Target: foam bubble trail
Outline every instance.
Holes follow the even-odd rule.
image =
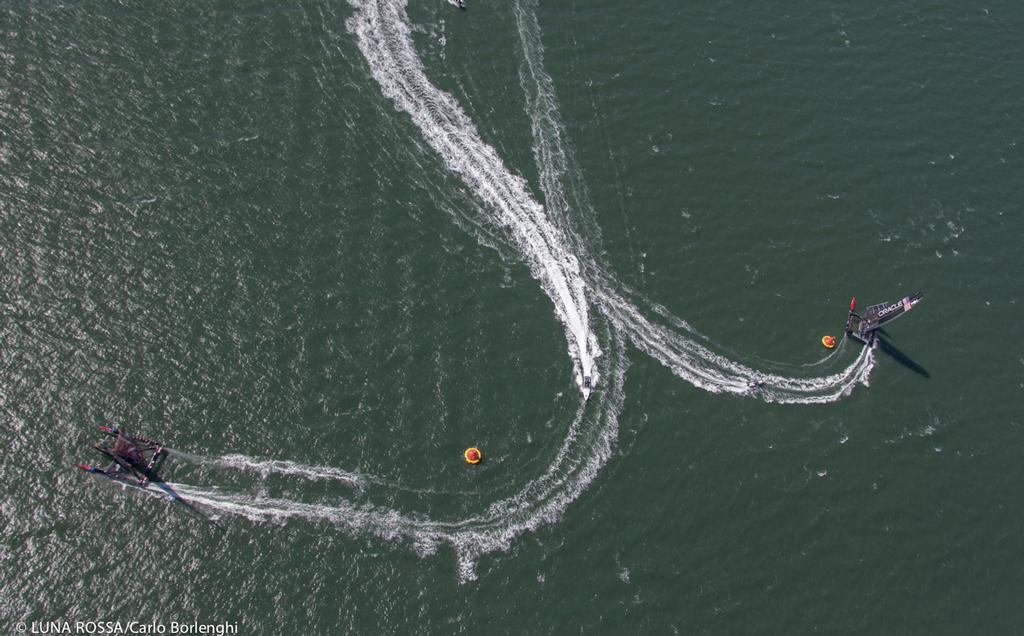
[[[802,378],[764,372],[717,354],[698,340],[664,326],[653,323],[640,314],[634,307],[612,293],[602,293],[602,305],[624,331],[635,346],[660,362],[678,376],[698,387],[713,393],[727,393],[755,396],[770,402],[791,403],[817,403],[835,401],[848,394],[857,383],[867,383],[874,359],[872,350],[866,346],[850,365],[837,373],[818,377]],[[752,387],[751,382],[757,382],[760,386]]]
[[[459,175],[472,192],[483,201],[485,213],[490,214],[493,223],[508,230],[531,271],[553,303],[556,316],[564,325],[577,384],[585,396],[597,379],[596,359],[602,353],[591,328],[585,282],[576,256],[565,247],[568,243],[566,236],[546,215],[543,207],[529,194],[525,180],[507,169],[495,150],[481,139],[474,125],[452,96],[434,86],[426,76],[422,63],[415,50],[405,10],[406,0],[349,0],[357,12],[346,21],[347,29],[356,36],[358,46],[383,94],[412,118],[428,145],[441,157],[448,169]]]
[[[270,521],[296,518],[326,522],[348,531],[369,533],[386,540],[407,540],[422,554],[431,554],[442,544],[452,545],[457,555],[459,580],[474,580],[476,560],[483,554],[508,549],[516,536],[556,520],[564,510],[593,480],[610,456],[617,433],[617,423],[623,400],[623,387],[627,365],[623,340],[611,331],[605,335],[611,345],[605,358],[606,385],[590,401],[581,401],[555,459],[543,474],[531,480],[515,495],[492,503],[483,514],[452,520],[435,520],[425,516],[404,514],[389,507],[355,504],[345,500],[324,504],[292,501],[175,483],[168,484],[185,501],[214,511],[243,516],[254,521]]]
[[[271,460],[259,459],[240,454],[230,454],[215,458],[211,458],[208,462],[216,465],[258,472],[265,476],[272,473],[283,475],[296,476],[313,481],[340,481],[356,486],[364,486],[368,479],[360,474],[326,466],[309,466],[286,460]]]
[[[300,477],[312,481],[339,481],[360,488],[374,480],[361,474],[327,466],[313,465],[306,465],[287,460],[260,459],[241,454],[230,454],[217,457],[203,456],[171,449],[167,449],[172,455],[196,464],[256,472],[265,478],[271,474]]]
[[[635,346],[693,385],[711,392],[753,396],[770,402],[809,403],[834,401],[849,393],[857,382],[866,383],[874,360],[870,349],[865,348],[853,363],[838,373],[816,378],[796,378],[757,370],[713,351],[713,344],[684,321],[657,304],[645,301],[654,314],[668,324],[657,324],[642,314],[626,296],[639,296],[619,283],[604,267],[588,255],[600,251],[597,232],[584,227],[573,232],[570,205],[581,213],[583,223],[594,218],[580,170],[575,166],[571,151],[563,142],[564,135],[552,81],[543,68],[543,47],[535,12],[536,0],[521,0],[513,6],[523,51],[523,66],[520,77],[532,123],[534,156],[539,168],[540,181],[549,213],[560,220],[568,237],[590,237],[590,242],[575,241],[575,251],[589,277],[592,300],[599,311],[618,326]]]
[[[384,487],[411,493],[428,494],[438,494],[438,491],[407,486],[370,475],[322,465],[308,465],[288,460],[264,459],[256,458],[241,454],[230,454],[217,457],[211,457],[173,451],[175,455],[197,464],[259,473],[264,479],[270,475],[278,475],[302,478],[309,481],[329,481],[346,483],[362,493],[370,485]],[[463,492],[447,494],[469,494]]]
[[[598,231],[581,175],[566,144],[551,79],[543,69],[543,47],[531,0],[515,5],[524,61],[520,77],[533,127],[534,147],[546,208],[532,198],[523,179],[507,169],[493,148],[485,144],[455,99],[429,82],[414,48],[404,0],[349,0],[356,12],[346,23],[383,94],[411,118],[428,144],[483,204],[481,211],[496,228],[503,228],[554,305],[555,314],[565,328],[575,379],[584,397],[590,395],[582,378],[602,379],[602,386],[589,401],[582,398],[553,463],[513,496],[493,502],[482,514],[448,520],[404,513],[391,508],[345,501],[322,504],[276,499],[172,483],[181,498],[204,507],[257,520],[303,519],[324,521],[353,532],[369,533],[388,540],[409,540],[421,554],[432,553],[440,544],[452,545],[457,555],[459,580],[473,579],[478,556],[507,548],[516,536],[558,519],[567,506],[587,488],[610,457],[617,434],[627,367],[626,340],[684,379],[711,392],[752,395],[768,401],[805,403],[838,400],[858,382],[866,382],[874,358],[867,347],[847,369],[825,377],[803,378],[760,372],[715,351],[714,345],[684,321],[624,286],[590,255],[600,252]],[[257,460],[236,454],[228,460],[238,466],[317,478],[323,474],[382,482],[373,477],[286,462]],[[753,378],[763,383],[754,391],[749,385]],[[644,304],[653,316],[642,313],[637,305]]]

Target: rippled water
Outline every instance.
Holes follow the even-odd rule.
[[[1020,621],[1016,567],[1023,511],[1010,494],[1019,478],[1024,355],[1013,337],[1020,286],[1020,187],[1021,10],[1015,6],[897,5],[860,14],[838,4],[677,6],[608,3],[470,3],[464,14],[443,2],[364,1],[340,3],[20,4],[0,5],[0,248],[3,255],[0,406],[10,432],[0,464],[3,492],[3,625],[59,620],[238,621],[242,633],[448,633],[474,630],[608,633],[1011,632]],[[99,422],[113,422],[173,446],[165,475],[190,509],[157,492],[124,491],[72,468],[89,457]],[[850,294],[865,306],[921,288],[925,303],[888,330],[890,347],[869,351],[847,341],[829,356],[817,343],[823,332],[839,334]],[[470,444],[483,448],[487,461],[469,469],[460,454]]]

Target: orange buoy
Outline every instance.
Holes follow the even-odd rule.
[[[821,340],[822,343],[826,348],[831,349],[836,346],[836,338],[830,335],[824,335]]]
[[[474,447],[470,447],[464,451],[464,457],[466,462],[470,464],[478,464],[482,459],[482,453],[478,448]]]

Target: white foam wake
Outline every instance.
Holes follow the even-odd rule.
[[[601,290],[602,308],[628,336],[635,346],[660,362],[678,376],[698,387],[713,393],[728,393],[755,397],[769,402],[810,404],[834,401],[848,394],[857,383],[867,384],[874,358],[870,348],[865,347],[850,365],[836,373],[818,377],[801,378],[758,370],[714,352],[697,337],[648,320],[613,291]]]
[[[270,460],[254,458],[240,454],[230,454],[211,459],[206,462],[225,467],[255,471],[265,476],[269,474],[275,474],[297,476],[314,481],[339,481],[355,486],[364,486],[368,481],[366,477],[357,473],[327,466],[305,465],[286,460]]]
[[[770,402],[809,403],[833,401],[849,393],[857,382],[866,383],[873,363],[872,352],[866,348],[846,369],[824,377],[802,378],[769,373],[730,359],[712,350],[713,343],[699,334],[688,324],[654,303],[645,302],[665,324],[659,324],[645,316],[626,296],[639,296],[619,282],[602,264],[595,261],[589,254],[600,253],[599,236],[593,221],[594,215],[581,174],[567,145],[552,81],[543,68],[543,48],[535,13],[536,0],[518,0],[513,7],[523,51],[523,67],[520,77],[532,123],[534,156],[538,166],[548,211],[564,229],[566,235],[575,239],[572,246],[588,277],[593,305],[623,332],[635,346],[693,385],[713,393],[728,393],[756,397]]]
[[[628,365],[622,340],[611,332],[605,336],[613,345],[603,360],[607,360],[606,381],[601,392],[589,401],[581,401],[554,461],[542,474],[528,482],[516,495],[491,503],[483,513],[459,519],[439,520],[425,516],[406,514],[386,506],[358,505],[344,499],[327,503],[309,503],[175,483],[168,484],[184,501],[221,513],[240,515],[255,521],[299,519],[325,522],[354,533],[368,533],[386,540],[407,540],[422,554],[431,554],[441,544],[451,545],[456,551],[460,581],[476,578],[475,565],[480,555],[500,550],[507,550],[516,536],[556,520],[565,509],[593,480],[609,457],[617,432],[617,422],[623,399],[622,387]],[[323,468],[304,467],[291,473],[305,477]],[[290,463],[290,470],[298,466]]]
[[[459,519],[438,519],[345,500],[322,503],[300,502],[172,483],[181,498],[211,509],[259,520],[299,518],[327,522],[353,532],[368,533],[389,540],[408,540],[422,553],[430,553],[443,543],[455,547],[461,580],[473,578],[476,560],[482,554],[507,549],[514,537],[556,520],[592,481],[609,458],[616,438],[628,363],[625,348],[627,340],[685,380],[712,393],[742,394],[769,401],[805,403],[837,400],[867,378],[874,358],[867,348],[847,368],[826,376],[807,378],[764,372],[717,352],[715,344],[698,334],[689,324],[619,283],[592,255],[600,253],[599,235],[582,176],[566,143],[551,79],[543,69],[543,48],[534,12],[535,0],[521,0],[514,7],[524,57],[520,77],[532,125],[534,152],[546,205],[542,207],[531,195],[524,180],[507,169],[494,149],[485,143],[455,99],[429,82],[412,41],[404,0],[349,0],[356,12],[346,23],[383,94],[410,118],[426,142],[482,203],[481,213],[496,227],[503,228],[553,304],[555,315],[564,327],[575,380],[584,398],[589,395],[584,378],[603,382],[589,401],[582,398],[553,463],[513,496],[494,502],[482,513]],[[319,479],[386,484],[383,480],[336,469],[233,455],[216,460],[230,467]],[[762,383],[755,390],[750,387],[752,379]]]
[[[435,87],[426,77],[422,63],[415,51],[403,1],[350,1],[357,11],[346,23],[382,92],[396,107],[410,116],[426,142],[481,200],[494,223],[509,230],[518,249],[554,305],[556,315],[565,327],[570,357],[574,360],[576,383],[584,393],[597,381],[595,360],[601,353],[591,329],[585,284],[577,258],[566,248],[567,238],[547,217],[543,207],[530,196],[524,179],[507,169],[494,149],[481,139],[474,125],[453,97]]]

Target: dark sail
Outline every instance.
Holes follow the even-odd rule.
[[[856,313],[851,306],[846,329],[847,333],[866,343],[870,343],[873,339],[875,330],[901,316],[912,309],[923,297],[923,292],[918,291],[914,294],[890,303],[883,303],[870,306],[866,309],[863,315]]]
[[[892,321],[910,310],[923,296],[923,292],[918,292],[913,295],[905,297],[898,301],[891,303],[884,303],[873,305],[867,308],[863,317],[866,322],[877,327]]]

